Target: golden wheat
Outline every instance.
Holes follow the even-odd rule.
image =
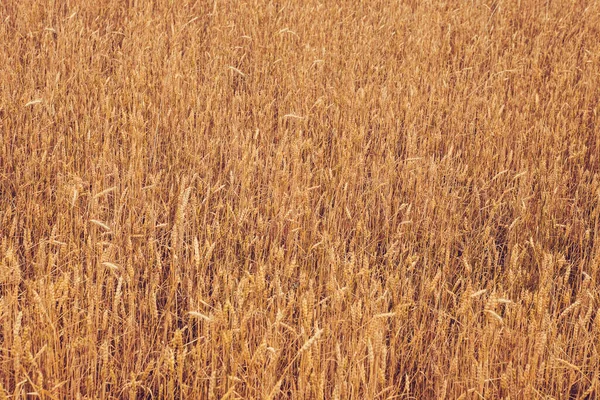
[[[0,3],[0,399],[40,398],[55,399],[165,398],[180,399],[496,399],[597,399],[599,394],[600,164],[600,2],[589,0],[476,0],[464,2],[370,0],[259,0],[101,1],[7,0]]]

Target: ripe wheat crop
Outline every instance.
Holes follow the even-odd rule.
[[[473,0],[469,1],[349,0],[5,0],[0,2],[0,399],[597,399],[600,389],[600,2],[592,0]]]

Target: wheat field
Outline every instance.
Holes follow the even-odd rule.
[[[598,399],[600,384],[600,3],[590,0],[399,1],[395,0],[139,0],[7,0],[0,2],[0,399]]]

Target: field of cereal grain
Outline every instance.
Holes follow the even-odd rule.
[[[591,0],[473,0],[469,1],[351,0],[5,0],[0,3],[0,399],[598,399],[600,385],[600,2]]]

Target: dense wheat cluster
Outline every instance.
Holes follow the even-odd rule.
[[[0,1],[0,399],[394,399],[596,399],[600,392],[600,4],[596,1],[473,0],[460,2],[375,0],[23,1]]]

